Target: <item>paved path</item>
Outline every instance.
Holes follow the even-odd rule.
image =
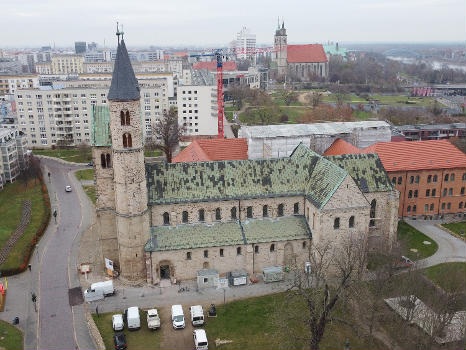
[[[436,225],[442,222],[438,220],[406,220],[406,222],[437,242],[439,248],[435,254],[430,257],[417,261],[417,267],[426,267],[435,265],[446,262],[466,262],[466,242],[458,238],[451,235],[445,231],[437,227]]]

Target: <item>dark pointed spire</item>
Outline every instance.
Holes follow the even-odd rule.
[[[284,27],[284,21],[283,19],[282,25],[282,29],[286,29]]]
[[[122,38],[118,45],[110,89],[108,95],[108,100],[126,101],[131,100],[140,100],[140,92],[137,79],[136,79],[123,38]],[[117,35],[119,40],[119,34],[123,36],[123,33],[117,30]]]

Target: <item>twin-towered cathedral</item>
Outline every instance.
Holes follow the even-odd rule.
[[[259,272],[265,267],[278,265],[305,264],[311,243],[331,240],[336,243],[343,238],[356,235],[367,236],[372,244],[391,245],[396,238],[398,196],[376,154],[364,154],[324,157],[302,145],[298,146],[290,157],[255,160],[239,160],[184,163],[144,162],[144,142],[139,89],[123,39],[118,42],[117,55],[110,89],[108,95],[109,107],[99,106],[94,107],[92,134],[96,187],[97,231],[102,253],[101,260],[103,265],[105,258],[113,260],[124,278],[156,284],[162,279],[194,279],[198,270],[205,268],[215,269],[222,275],[241,267],[251,274]]]

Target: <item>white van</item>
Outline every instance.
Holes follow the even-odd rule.
[[[129,307],[125,312],[127,325],[129,330],[136,330],[140,328],[140,318],[139,311],[138,307]]]
[[[171,312],[172,320],[174,329],[181,329],[185,328],[185,323],[183,310],[181,305],[172,305]]]
[[[191,321],[193,326],[197,326],[205,324],[204,323],[204,318],[203,309],[201,305],[190,306]]]
[[[84,291],[84,297],[87,302],[103,299],[106,296],[113,295],[115,292],[113,285],[113,280],[108,280],[110,281],[98,282],[91,284],[90,288]]]
[[[193,331],[193,338],[196,350],[208,350],[208,342],[205,330],[201,329],[198,329]]]

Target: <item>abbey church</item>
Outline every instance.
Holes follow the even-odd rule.
[[[118,42],[117,53],[111,85],[108,95],[109,106],[95,106],[93,113],[92,137],[96,187],[97,231],[102,253],[101,260],[103,265],[105,258],[113,260],[120,269],[121,277],[132,280],[144,280],[151,284],[158,284],[162,279],[177,280],[194,279],[198,270],[205,268],[216,269],[221,276],[233,270],[242,268],[250,274],[261,272],[264,267],[296,264],[304,266],[311,242],[330,240],[337,242],[342,238],[357,235],[367,236],[371,244],[391,245],[396,239],[398,197],[376,153],[325,157],[300,144],[289,157],[254,160],[234,160],[184,163],[146,162],[144,158],[144,142],[139,89],[123,39]]]

